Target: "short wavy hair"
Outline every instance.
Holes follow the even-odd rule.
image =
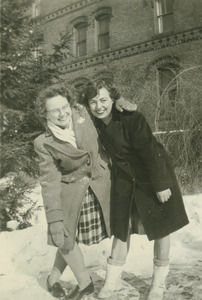
[[[119,99],[121,95],[117,88],[114,85],[108,84],[104,81],[103,80],[101,81],[96,81],[87,83],[81,91],[79,102],[87,107],[89,107],[88,101],[96,96],[101,88],[106,88],[112,100],[115,101]]]
[[[35,111],[38,118],[44,127],[46,127],[46,103],[47,99],[60,95],[67,98],[67,99],[71,106],[76,102],[76,98],[73,93],[73,91],[69,88],[63,85],[57,86],[56,84],[55,86],[51,86],[44,89],[40,91],[36,100],[35,107]]]

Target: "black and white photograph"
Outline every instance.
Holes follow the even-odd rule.
[[[0,77],[0,233],[0,300],[6,300],[94,300],[202,300],[202,89],[202,0],[1,0]]]

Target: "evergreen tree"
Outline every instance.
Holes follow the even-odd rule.
[[[23,105],[28,106],[28,99],[26,99],[27,87],[26,85],[27,81],[27,70],[32,62],[30,60],[33,47],[33,40],[30,38],[33,31],[33,25],[29,13],[32,4],[32,0],[2,0],[1,7],[1,26],[0,24],[1,37],[1,100],[7,107],[15,109],[24,109]]]
[[[7,172],[21,170],[31,173],[35,173],[36,166],[34,158],[33,143],[34,137],[40,133],[42,127],[34,113],[34,105],[37,93],[41,88],[52,84],[62,79],[58,68],[62,62],[69,54],[69,41],[71,37],[68,33],[61,37],[59,44],[52,45],[52,50],[51,54],[41,52],[39,58],[34,55],[42,40],[42,30],[40,24],[40,20],[34,19],[31,16],[33,0],[2,0],[1,5],[1,22],[0,26],[1,38],[1,70],[0,74],[1,86],[1,149],[1,176],[4,176]]]

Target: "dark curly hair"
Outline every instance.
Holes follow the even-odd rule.
[[[87,83],[81,91],[80,96],[79,102],[87,107],[89,106],[88,103],[88,101],[96,96],[101,88],[106,88],[112,100],[115,101],[120,98],[120,94],[118,90],[114,85],[108,84],[105,81],[101,80],[103,81],[99,81],[91,82]]]
[[[46,103],[47,99],[60,95],[67,98],[67,99],[71,106],[77,101],[77,100],[74,94],[73,96],[73,91],[69,88],[64,85],[59,85],[61,86],[55,85],[56,86],[51,86],[44,89],[40,91],[36,100],[35,107],[35,112],[38,118],[44,127],[46,127],[46,120],[45,116],[46,110]]]

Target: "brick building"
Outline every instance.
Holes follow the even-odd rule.
[[[155,130],[163,129],[176,111],[176,103],[185,106],[193,104],[193,106],[200,104],[199,102],[202,77],[201,73],[202,1],[197,0],[81,0],[37,0],[34,9],[34,13],[39,19],[43,30],[44,38],[42,46],[45,51],[51,51],[51,45],[58,42],[60,34],[69,33],[72,37],[70,42],[71,54],[61,67],[62,72],[65,80],[77,87],[96,77],[112,79],[119,87],[125,96],[138,103],[140,107],[146,114]]]

